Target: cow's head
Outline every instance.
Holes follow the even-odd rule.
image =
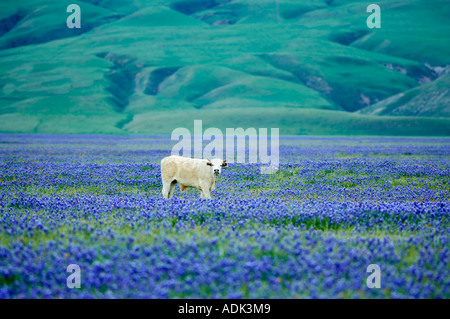
[[[222,166],[223,167],[227,167],[228,165],[226,161],[227,160],[215,159],[211,159],[213,160],[207,159],[207,163],[206,164],[211,167],[212,171],[212,173],[216,175],[216,176],[220,175]]]

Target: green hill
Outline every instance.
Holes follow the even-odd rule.
[[[126,1],[122,0],[78,1],[81,8],[81,29],[67,29],[66,24],[66,7],[73,1],[30,1],[24,4],[8,0],[0,3],[0,132],[76,133],[169,133],[182,122],[188,128],[194,118],[203,119],[211,126],[254,127],[279,126],[282,134],[363,134],[448,135],[448,78],[438,71],[450,64],[449,22],[450,4],[446,1],[379,1],[382,12],[382,29],[368,29],[366,25],[368,3],[363,1],[226,0]],[[383,116],[379,115],[399,115],[411,117]]]
[[[406,91],[393,96],[387,99],[365,108],[360,111],[361,114],[376,115],[391,115],[414,116],[450,117],[450,73],[447,73],[434,81]]]

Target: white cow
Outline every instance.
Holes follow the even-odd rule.
[[[194,159],[173,155],[163,158],[161,161],[161,175],[163,186],[162,193],[164,198],[170,198],[173,196],[176,184],[179,183],[181,191],[183,191],[188,187],[196,188],[200,190],[201,198],[211,199],[210,192],[215,189],[215,186],[217,179],[221,172],[221,167],[227,167],[226,160],[216,159]]]

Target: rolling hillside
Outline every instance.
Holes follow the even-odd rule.
[[[436,80],[395,95],[378,103],[362,109],[360,113],[364,114],[379,115],[392,115],[415,116],[431,116],[450,117],[450,73],[447,73]]]
[[[203,119],[210,127],[279,127],[282,134],[450,135],[450,99],[448,66],[450,62],[450,2],[441,1],[379,1],[382,12],[382,29],[367,29],[367,1],[219,0],[126,1],[122,0],[77,1],[81,8],[81,29],[68,29],[66,7],[74,1],[30,1],[24,4],[8,0],[0,3],[0,132],[75,133],[169,133],[178,126],[191,127],[194,119]]]

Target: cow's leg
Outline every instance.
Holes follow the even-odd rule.
[[[210,185],[205,184],[201,184],[203,185],[200,185],[204,196],[204,198],[209,199],[211,199],[210,192]]]
[[[177,182],[178,181],[172,181],[170,185],[169,192],[168,196],[170,197],[168,198],[172,198],[173,197]]]
[[[204,192],[204,197],[207,199],[211,199],[211,197],[210,193],[208,189],[207,188]]]
[[[171,185],[171,182],[169,181],[163,181],[163,183],[162,194],[164,198],[169,198],[169,194]]]
[[[204,196],[203,191],[200,189],[200,198],[202,198],[203,200]]]

